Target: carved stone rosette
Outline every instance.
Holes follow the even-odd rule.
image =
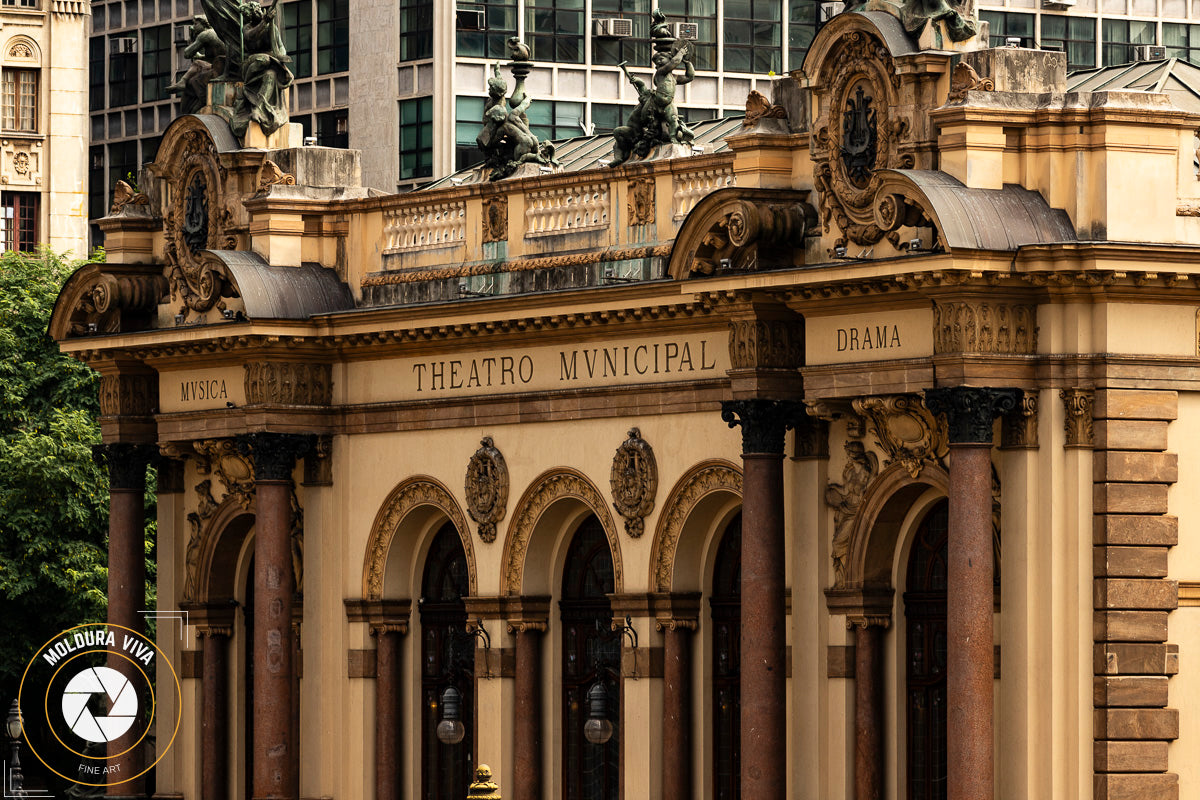
[[[508,208],[507,197],[502,195],[486,199],[483,204],[482,211],[482,222],[483,242],[487,243],[507,241],[508,237]]]
[[[934,353],[981,353],[1027,355],[1037,352],[1037,336],[1036,305],[990,302],[971,300],[967,301],[939,301],[934,304]]]
[[[852,401],[853,411],[866,420],[868,428],[875,434],[877,443],[888,456],[885,466],[898,460],[912,477],[917,478],[925,462],[935,462],[946,455],[948,448],[945,431],[928,408],[916,396],[897,395],[893,396],[859,398]]]
[[[889,231],[876,220],[875,205],[880,183],[878,172],[885,169],[908,169],[915,165],[913,154],[901,152],[900,142],[909,134],[910,120],[892,115],[898,104],[899,80],[892,57],[883,43],[867,32],[853,31],[844,35],[822,67],[816,82],[822,99],[821,113],[814,125],[810,146],[814,162],[814,182],[820,194],[821,217],[826,233],[834,222],[843,233],[837,244],[853,243],[869,246],[883,238]]]
[[[656,209],[655,194],[655,179],[646,177],[631,180],[628,185],[628,196],[627,209],[629,226],[653,224],[655,220]]]
[[[658,484],[656,460],[651,445],[641,438],[640,431],[636,426],[628,432],[628,437],[617,449],[613,462],[610,479],[615,508],[624,519],[626,533],[632,538],[638,538],[644,533],[644,518],[650,514],[654,507]]]
[[[493,543],[497,536],[496,524],[505,517],[509,486],[509,474],[503,455],[494,445],[492,437],[485,436],[481,441],[481,446],[470,459],[466,473],[465,488],[469,516],[479,525],[479,537],[486,543]]]
[[[1065,419],[1066,448],[1090,448],[1094,446],[1094,432],[1093,417],[1094,389],[1064,389],[1059,392],[1064,405]]]
[[[302,362],[256,362],[244,364],[244,385],[247,404],[298,405],[323,406],[332,402],[332,383],[331,368],[329,364]]]

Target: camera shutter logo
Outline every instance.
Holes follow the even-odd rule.
[[[96,743],[113,741],[129,730],[135,721],[138,710],[137,692],[128,679],[120,672],[108,667],[100,666],[86,669],[75,675],[63,690],[62,711],[65,720],[73,733],[88,741]],[[105,694],[111,703],[109,713],[104,716],[96,716],[88,706],[94,695]]]

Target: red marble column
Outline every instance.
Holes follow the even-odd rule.
[[[402,691],[401,678],[402,656],[402,638],[407,632],[407,622],[401,623],[380,623],[372,626],[371,633],[377,638],[376,661],[376,800],[399,800],[402,796],[401,769]]]
[[[740,717],[741,791],[742,798],[782,798],[787,796],[786,777],[787,754],[784,517],[784,504],[782,468],[785,432],[800,412],[794,403],[768,400],[745,400],[723,402],[722,417],[732,426],[741,425],[743,437],[743,495],[741,561]]]
[[[200,631],[203,663],[202,694],[202,728],[201,751],[202,772],[201,791],[202,800],[225,800],[229,793],[228,764],[227,754],[228,748],[227,645],[232,632],[230,627],[210,626]]]
[[[698,623],[695,619],[672,619],[659,621],[658,626],[664,630],[663,741],[663,800],[691,800],[693,796],[692,729],[691,715],[692,691],[692,637]]]
[[[883,633],[886,622],[867,618],[851,619],[855,634],[855,800],[880,800],[884,797],[883,674]]]
[[[239,449],[252,455],[255,469],[256,506],[254,579],[255,583],[254,609],[255,621],[253,649],[255,713],[253,717],[255,753],[252,783],[254,800],[273,798],[297,800],[299,792],[299,778],[295,753],[298,743],[293,738],[292,715],[297,699],[294,695],[292,610],[294,583],[291,543],[291,474],[298,456],[311,446],[311,437],[261,433],[239,437]]]
[[[933,411],[947,415],[950,444],[950,474],[947,584],[947,728],[948,796],[951,800],[992,800],[994,791],[993,696],[993,572],[991,454],[994,418],[1015,408],[1021,394],[1019,390],[957,387],[926,391],[926,405]]]
[[[541,673],[541,638],[546,629],[546,622],[523,621],[510,623],[509,628],[516,636],[514,695],[515,720],[514,729],[514,779],[513,800],[542,800],[542,760],[541,693],[543,689]]]
[[[138,612],[145,609],[145,525],[144,502],[146,469],[155,449],[151,445],[124,443],[105,444],[101,451],[109,467],[110,499],[108,565],[108,625],[124,627],[144,635],[144,616]],[[143,730],[143,725],[134,725],[126,734],[108,743],[108,766],[117,768],[110,774],[110,780],[123,780],[142,771],[144,764],[143,749],[135,745]],[[111,796],[140,796],[144,794],[144,779],[137,778],[120,783],[110,783],[106,793]],[[130,668],[130,662],[121,656],[109,655],[107,666],[126,674]]]

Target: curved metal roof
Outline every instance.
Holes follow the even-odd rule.
[[[1077,240],[1077,234],[1065,210],[1052,208],[1038,192],[1010,184],[1000,189],[969,188],[945,172],[930,170],[883,170],[880,194],[887,192],[905,195],[923,206],[936,224],[946,250],[1015,250],[1024,245]]]
[[[243,301],[246,316],[251,320],[276,319],[306,319],[312,316],[355,308],[350,289],[340,280],[334,270],[307,263],[297,267],[271,266],[260,256],[252,252],[206,250],[206,256],[222,264]]]

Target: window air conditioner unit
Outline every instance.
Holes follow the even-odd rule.
[[[819,22],[823,24],[844,11],[845,7],[845,3],[841,2],[822,2],[819,7]]]
[[[176,46],[185,46],[191,41],[191,26],[187,24],[178,24],[174,26],[173,35],[173,41]]]
[[[676,22],[671,25],[672,32],[676,39],[691,40],[698,40],[698,23],[682,22]]]
[[[110,55],[130,54],[137,53],[137,39],[133,37],[120,37],[118,38],[113,38],[109,40],[110,48]]]
[[[456,21],[457,29],[462,30],[485,30],[485,12],[481,9],[456,9]]]
[[[1135,61],[1157,61],[1166,59],[1166,49],[1164,46],[1150,45],[1138,45],[1133,48]]]
[[[624,38],[633,36],[633,23],[631,19],[619,18],[602,18],[593,20],[593,35],[597,37],[618,38]]]

